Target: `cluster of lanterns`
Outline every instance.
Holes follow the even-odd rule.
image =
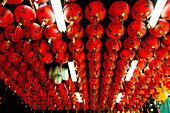
[[[100,1],[93,1],[88,4],[85,9],[85,16],[90,23],[86,29],[86,36],[88,40],[86,44],[81,39],[84,35],[83,27],[79,23],[83,16],[83,12],[80,6],[72,0],[65,0],[65,5],[63,9],[65,20],[69,25],[67,27],[66,35],[69,40],[69,44],[62,38],[62,34],[58,29],[57,25],[55,25],[55,17],[51,5],[40,5],[36,11],[36,13],[29,5],[19,5],[23,0],[5,0],[1,3],[0,10],[0,27],[5,30],[0,30],[0,79],[4,81],[5,85],[8,85],[12,91],[16,92],[16,95],[20,96],[23,101],[31,106],[35,110],[39,109],[44,110],[48,109],[53,110],[61,110],[65,108],[66,110],[83,108],[84,109],[89,109],[89,104],[91,109],[97,109],[99,104],[99,109],[105,109],[108,107],[109,109],[118,111],[135,110],[139,111],[146,101],[152,95],[155,100],[160,101],[165,101],[168,96],[166,92],[170,92],[169,88],[170,62],[170,35],[168,34],[170,26],[168,21],[170,20],[169,5],[170,1],[167,2],[161,14],[162,19],[159,19],[155,27],[154,28],[150,27],[149,30],[150,36],[145,36],[147,30],[146,23],[151,14],[154,8],[153,3],[149,0],[139,0],[132,6],[131,14],[134,19],[127,27],[127,33],[130,37],[126,37],[123,43],[121,39],[125,32],[124,24],[130,13],[130,7],[125,1],[117,1],[111,4],[108,11],[108,16],[112,22],[107,25],[106,32],[107,36],[109,37],[104,45],[106,49],[101,56],[102,43],[100,40],[102,37],[105,30],[100,23],[105,17],[106,13],[106,8]],[[71,59],[75,63],[79,92],[83,101],[79,103],[75,93],[77,90],[76,85],[71,78],[58,84],[55,83],[53,79],[49,79],[47,73],[46,66],[53,63],[60,64],[60,67]],[[138,61],[137,65],[130,80],[126,80],[126,76],[131,66],[134,59]],[[15,9],[13,14],[10,10],[5,7],[5,3],[13,5],[18,5]],[[48,0],[34,0],[31,2],[41,4],[49,2]],[[86,75],[85,57],[87,56],[89,69],[88,74]],[[120,91],[122,94],[121,101],[116,103],[116,100]],[[71,56],[67,51],[67,46],[71,52]],[[84,51],[85,46],[88,51],[87,55]],[[14,18],[18,24],[18,25],[13,24]],[[89,77],[89,87],[87,83],[87,76]],[[102,56],[104,59],[103,63],[100,63]],[[103,68],[101,72],[101,64]],[[88,87],[90,93],[88,95]],[[102,75],[101,79],[98,78]],[[38,22],[36,23],[36,18]]]

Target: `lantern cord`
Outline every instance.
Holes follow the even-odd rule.
[[[8,0],[3,0],[3,1],[0,5],[1,6],[5,6],[5,4],[6,4]]]
[[[35,1],[33,0],[33,3],[32,0],[29,0],[32,8],[33,8],[34,12],[36,12],[34,5]]]

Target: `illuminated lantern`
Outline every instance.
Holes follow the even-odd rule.
[[[170,89],[169,85],[170,81],[170,77],[167,77],[162,81],[161,86],[162,88],[165,92],[170,93]]]
[[[95,1],[91,2],[89,2],[91,3],[87,5],[85,11],[85,15],[87,19],[88,20],[93,23],[97,22],[95,23],[97,23],[102,20],[104,19],[106,12],[106,10],[104,6],[101,2]]]
[[[143,59],[151,59],[153,56],[153,52],[151,51],[146,50],[142,48],[140,50],[139,48],[138,55],[138,56],[142,58]]]
[[[41,38],[42,34],[42,30],[43,30],[40,25],[36,23],[31,23],[33,24],[29,24],[29,25],[25,27],[25,36],[30,40],[36,40]]]
[[[119,51],[121,47],[122,44],[121,43],[120,39],[109,39],[107,40],[105,46],[106,44],[106,49],[107,49],[109,53],[116,51]]]
[[[1,44],[0,51],[6,55],[7,55],[13,52],[14,51],[14,47],[12,43],[10,41],[4,40],[0,43],[0,46]]]
[[[152,69],[160,68],[162,64],[161,60],[159,60],[156,58],[151,58],[153,59],[149,60],[149,67]]]
[[[90,39],[100,39],[103,35],[104,30],[101,24],[96,24],[92,23],[88,25],[86,29],[86,36]]]
[[[157,49],[156,52],[156,57],[160,60],[164,60],[162,59],[168,58],[168,50],[164,48],[161,47]]]
[[[166,49],[170,50],[170,35],[166,35],[162,40],[161,44],[163,48],[168,48]]]
[[[25,0],[3,0],[3,2],[1,4],[4,6],[6,3],[11,4],[17,5],[23,2]]]
[[[119,23],[126,20],[127,19],[130,12],[130,10],[129,6],[126,2],[122,1],[117,1],[113,3],[112,3],[110,7],[109,8],[108,15],[109,13],[109,18],[114,22],[118,22]]]
[[[55,58],[57,63],[63,64],[67,62],[69,60],[69,56],[68,53],[64,52],[62,52],[64,53],[60,52],[56,54]]]
[[[126,61],[122,59],[119,59],[117,62],[117,68],[121,69],[126,70],[129,68],[129,63]]]
[[[40,5],[36,11],[36,15],[39,22],[42,23],[42,24],[44,27],[43,23],[44,24],[46,25],[50,25],[55,23],[55,18],[52,7],[49,5],[41,5],[41,7]]]
[[[116,51],[115,52],[111,52],[105,51],[103,54],[103,56],[105,60],[114,61],[117,59],[118,55]]]
[[[153,51],[159,48],[160,44],[160,40],[157,38],[153,36],[148,36],[142,41],[142,45],[145,50]]]
[[[38,53],[42,54],[49,50],[49,46],[47,42],[44,40],[37,40],[33,42],[32,47],[35,52]]]
[[[43,69],[43,63],[41,61],[37,60],[32,64],[30,66],[32,71],[38,71],[42,69]]]
[[[159,19],[157,23],[154,27],[155,28],[150,28],[149,31],[152,36],[159,37],[165,36],[169,31],[169,26],[170,28],[169,22],[164,19]]]
[[[30,51],[24,55],[24,59],[30,63],[31,64],[33,64],[37,59],[37,54],[35,52],[31,51]]]
[[[12,12],[8,9],[4,7],[0,7],[0,27],[7,27],[9,25],[13,22],[13,16]]]
[[[99,69],[101,67],[101,63],[99,62],[92,61],[94,62],[89,62],[88,65],[90,69]]]
[[[102,72],[102,76],[105,77],[112,77],[113,75],[113,71],[112,70],[104,69]]]
[[[53,52],[57,53],[58,52],[62,52],[66,51],[67,47],[67,45],[65,41],[61,39],[57,40],[56,40],[52,42],[52,44],[51,48],[53,51]]]
[[[163,19],[170,20],[170,10],[169,12],[170,6],[170,1],[167,1],[167,2],[163,9],[161,13],[161,16]]]
[[[108,61],[104,60],[103,64],[103,68],[106,69],[111,69],[111,70],[115,68],[116,67],[116,63],[113,61]]]
[[[76,62],[76,69],[79,70],[86,68],[85,67],[85,62],[83,61],[79,62]]]
[[[145,23],[141,21],[134,21],[132,22],[128,25],[127,32],[130,37],[140,38],[144,36],[146,33],[147,29]]]
[[[45,64],[48,64],[52,62],[53,60],[53,56],[51,52],[47,52],[47,51],[43,53],[42,53],[39,57],[41,61]]]
[[[31,51],[31,45],[28,41],[22,40],[18,42],[15,44],[15,50],[19,53],[24,55],[30,51]]]
[[[20,63],[22,60],[22,55],[19,54],[15,52],[13,52],[9,54],[8,57],[8,61],[12,62],[14,64]]]
[[[111,22],[106,29],[106,32],[108,36],[109,37],[113,39],[119,38],[124,34],[125,30],[124,25],[123,24]]]
[[[73,53],[72,56],[73,60],[75,61],[79,61],[80,62],[84,60],[85,58],[85,53],[83,52],[75,52],[77,53]]]
[[[123,60],[128,61],[132,60],[135,56],[135,52],[131,50],[123,49],[122,49],[120,53],[120,56]]]
[[[88,40],[86,44],[86,48],[90,51],[92,52],[93,51],[100,51],[101,49],[101,41],[97,39],[95,40]]]
[[[75,42],[74,44],[71,40],[69,43],[69,48],[71,52],[82,52],[84,48],[84,43],[80,40],[75,40]]]
[[[62,33],[60,32],[59,31],[57,25],[53,24],[51,25],[47,25],[44,30],[44,34],[47,39],[50,40],[57,40],[61,38],[62,37]]]
[[[20,25],[24,25],[25,26],[29,25],[29,24],[34,22],[36,18],[36,15],[34,11],[30,6],[24,5],[19,5],[14,11],[15,19],[19,24]]]
[[[70,24],[75,23],[79,23],[81,20],[83,15],[81,7],[77,4],[75,3],[69,3],[65,5],[63,9],[64,16],[65,20],[67,23],[72,23]]]
[[[124,43],[124,47],[131,50],[135,51],[139,49],[140,47],[140,42],[139,38],[129,37],[125,39]]]
[[[119,68],[116,69],[116,74],[117,78],[123,79],[120,77],[125,77],[126,74],[125,71]]]
[[[14,25],[8,25],[5,29],[4,31],[5,35],[5,36],[7,39],[12,41],[13,42],[17,42],[21,40],[22,40],[22,39],[24,35],[24,33],[22,29],[21,28],[21,27]]]
[[[100,82],[99,78],[89,78],[90,85],[91,84],[99,84],[99,80]]]
[[[163,89],[162,88],[158,88],[153,92],[155,93],[152,93],[153,98],[158,101],[163,101],[167,100],[168,96],[167,92],[163,91]]]
[[[87,70],[83,69],[82,70],[77,72],[78,77],[84,78],[85,76],[86,78],[86,71]]]
[[[100,52],[88,52],[87,57],[87,58],[90,62],[95,61],[95,62],[99,62],[101,58],[101,56]]]
[[[98,69],[92,69],[90,68],[89,72],[89,76],[92,78],[98,78],[100,75],[100,70]]]
[[[137,1],[133,6],[131,11],[132,17],[136,20],[143,21],[147,20],[150,16],[154,8],[154,7],[153,3],[149,0],[148,1],[148,3],[144,3],[143,1]]]

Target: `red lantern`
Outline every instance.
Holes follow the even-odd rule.
[[[81,70],[85,68],[85,62],[83,61],[79,62],[76,62],[76,68],[77,70]]]
[[[156,52],[156,57],[160,60],[164,60],[162,59],[168,58],[168,50],[164,48],[161,47],[157,49]]]
[[[29,62],[31,64],[33,64],[37,59],[37,54],[35,52],[31,51],[30,51],[24,55],[25,60]]]
[[[90,85],[91,84],[99,84],[99,78],[89,78]]]
[[[14,47],[12,43],[8,40],[7,42],[7,40],[3,40],[0,44],[1,45],[0,50],[2,52],[7,55],[13,52],[14,51]]]
[[[104,69],[102,72],[102,76],[105,77],[112,77],[113,75],[113,71],[112,70]]]
[[[77,4],[75,3],[69,3],[65,5],[63,9],[64,17],[65,17],[65,21],[68,23],[79,23],[81,20],[83,15],[81,7]]]
[[[88,52],[87,57],[87,58],[90,62],[95,61],[95,62],[99,62],[101,58],[101,56],[100,52]]]
[[[27,68],[28,64],[25,62],[20,62],[17,67],[17,71],[18,70],[22,73],[26,72],[26,71],[28,67]]]
[[[3,2],[7,2],[8,4],[12,4],[16,5],[20,4],[25,0],[6,0],[8,1],[4,0]],[[5,6],[5,3],[4,4]]]
[[[85,15],[88,20],[93,23],[97,22],[97,23],[102,20],[104,19],[106,12],[106,10],[104,6],[101,2],[95,1],[91,2],[89,2],[91,3],[87,5],[85,11]]]
[[[92,78],[98,78],[100,75],[100,70],[98,69],[92,69],[90,68],[89,72],[89,76]]]
[[[26,25],[25,26],[29,25],[29,24],[34,22],[36,18],[36,15],[34,11],[30,6],[24,5],[20,5],[14,10],[15,20],[22,25]]]
[[[116,51],[115,52],[111,52],[105,51],[103,54],[103,56],[105,60],[114,61],[117,59],[118,55]]]
[[[122,59],[121,59],[117,61],[117,68],[124,70],[127,70],[129,67],[129,63],[126,61]]]
[[[168,48],[166,49],[170,50],[170,35],[166,35],[162,40],[161,44],[163,48]]]
[[[8,9],[4,7],[0,7],[0,26],[2,27],[6,27],[12,23],[13,21],[13,16],[12,12]]]
[[[99,69],[101,67],[101,63],[99,62],[92,61],[94,62],[89,62],[88,65],[90,69]]]
[[[167,2],[163,9],[161,13],[161,16],[163,19],[170,20],[170,10],[169,12],[170,6],[170,1],[167,1]]]
[[[41,61],[37,60],[32,64],[30,66],[32,71],[38,71],[43,69],[43,63]]]
[[[101,41],[97,39],[95,40],[88,40],[86,44],[86,48],[90,51],[92,52],[93,51],[100,51],[101,49]]]
[[[120,57],[124,60],[128,61],[132,60],[135,56],[135,52],[130,50],[125,49],[122,49],[121,53],[120,51]]]
[[[157,38],[153,36],[148,36],[142,41],[142,45],[145,50],[148,50],[153,51],[159,48],[160,44],[160,40]]]
[[[44,40],[37,40],[33,42],[32,47],[35,52],[38,53],[42,54],[49,50],[49,46],[47,42]]]
[[[61,63],[59,64],[64,64],[65,63],[69,60],[69,56],[68,53],[64,52],[62,52],[64,53],[60,52],[56,54],[55,59],[56,57],[56,62]]]
[[[15,44],[15,50],[19,53],[24,55],[30,51],[31,51],[31,44],[27,41],[22,40],[18,42]]]
[[[150,16],[154,8],[154,7],[153,3],[149,0],[146,2],[148,3],[146,3],[142,1],[137,1],[133,6],[131,11],[132,17],[136,20],[144,21],[148,19]]]
[[[155,27],[154,28],[150,28],[149,31],[152,36],[159,37],[165,36],[169,31],[169,26],[170,28],[169,22],[164,19],[159,19]]]
[[[80,40],[75,40],[74,44],[71,40],[69,43],[69,48],[71,52],[82,52],[84,48],[84,43]]]
[[[66,51],[67,47],[67,45],[65,41],[61,39],[57,40],[56,40],[52,42],[52,44],[51,48],[53,51],[53,52],[57,53],[58,52],[62,52]]]
[[[143,59],[151,59],[153,56],[153,52],[151,51],[145,50],[144,48],[140,48],[142,49],[139,49],[138,53],[139,57],[141,57]]]
[[[111,22],[106,29],[106,34],[107,32],[108,37],[113,38],[111,39],[120,38],[124,33],[125,29],[123,24],[119,23],[117,23]]]
[[[162,64],[162,62],[156,58],[152,58],[154,59],[149,60],[149,67],[152,69],[160,68]]]
[[[44,30],[44,34],[47,39],[49,40],[49,39],[53,40],[57,40],[61,38],[62,37],[62,33],[60,32],[59,31],[57,25],[53,24],[51,25],[47,25]]]
[[[8,25],[5,29],[4,31],[5,35],[5,36],[7,39],[12,41],[13,42],[17,42],[21,40],[22,40],[22,39],[24,35],[24,33],[22,29],[21,28],[21,27],[14,25]]]
[[[35,40],[40,39],[42,35],[42,30],[43,30],[40,25],[39,25],[36,23],[33,23],[29,24],[29,25],[25,27],[25,35],[28,39]]]
[[[113,3],[112,3],[110,7],[109,8],[109,12],[108,10],[109,16],[109,18],[114,22],[118,22],[119,23],[126,20],[127,19],[130,12],[130,10],[129,6],[126,2],[122,1],[117,1]]]
[[[139,49],[140,47],[140,42],[139,38],[129,37],[125,39],[124,43],[124,47],[131,50],[135,51]]]
[[[0,65],[4,64],[6,61],[6,55],[5,55],[1,53],[0,54]]]
[[[55,23],[55,18],[52,7],[49,5],[42,5],[40,6],[39,6],[36,12],[36,16],[37,16],[39,22],[43,24],[44,21],[45,25],[50,25]]]
[[[87,70],[83,69],[82,70],[77,72],[78,77],[84,78],[85,76],[86,78],[86,71]]]
[[[132,22],[128,25],[127,32],[130,37],[140,38],[144,36],[146,33],[147,29],[145,23],[141,21],[134,21]]]
[[[66,34],[69,39],[73,40],[73,43],[75,39],[79,39],[83,36],[84,32],[83,27],[76,23],[77,24],[69,25],[68,25],[67,29]]]
[[[90,39],[100,39],[103,35],[104,30],[101,24],[96,24],[92,23],[88,25],[86,29],[86,36]]]
[[[4,36],[3,31],[0,30],[0,43],[4,38]]]
[[[75,52],[77,53],[73,53],[72,56],[73,60],[76,61],[80,62],[84,60],[85,58],[85,53],[83,52]]]
[[[103,65],[104,70],[105,69],[109,69],[113,70],[116,66],[116,63],[113,61],[108,61],[104,60]]]
[[[45,64],[48,64],[52,62],[53,60],[53,56],[51,52],[45,51],[47,52],[42,53],[39,57],[41,61]]]
[[[37,3],[38,4],[43,4],[48,2],[50,0],[32,0],[32,1]]]
[[[121,47],[122,44],[121,43],[120,39],[109,39],[107,40],[105,46],[106,44],[106,49],[107,49],[109,53],[111,53],[115,51],[119,51]]]
[[[20,63],[22,60],[22,55],[19,54],[15,52],[13,52],[9,54],[8,57],[8,61],[12,62],[14,64]]]

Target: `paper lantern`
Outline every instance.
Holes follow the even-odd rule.
[[[135,56],[135,52],[131,50],[123,49],[122,50],[120,53],[120,57],[124,60],[128,61],[132,60]]]
[[[109,39],[107,40],[105,45],[107,50],[108,50],[109,53],[116,51],[119,51],[121,47],[122,44],[121,43],[120,39]]]
[[[170,50],[170,35],[166,35],[162,40],[161,44],[163,48],[168,48],[166,49]]]
[[[75,52],[77,53],[73,53],[72,56],[73,60],[75,61],[79,61],[80,62],[84,60],[85,58],[85,53],[83,52]]]
[[[8,40],[4,40],[0,43],[1,45],[0,51],[4,54],[7,55],[13,52],[14,50],[14,46],[9,40],[7,41]]]
[[[101,49],[101,41],[97,39],[95,40],[88,40],[86,44],[86,48],[90,51],[92,52],[93,51],[100,51]]]
[[[12,62],[14,64],[20,63],[22,60],[22,55],[19,54],[15,52],[13,52],[9,54],[8,57],[8,61]]]
[[[151,59],[153,56],[153,52],[148,50],[145,50],[144,48],[140,48],[142,49],[139,49],[138,54],[138,56],[142,58],[143,59]]]
[[[24,55],[25,62],[26,61],[27,61],[31,64],[32,64],[36,61],[37,57],[37,54],[35,52],[31,51],[30,51]]]
[[[13,16],[12,12],[8,9],[4,7],[0,7],[0,27],[7,27],[9,25],[13,22]]]
[[[69,60],[69,56],[68,53],[64,52],[62,52],[64,53],[60,52],[56,54],[55,58],[57,63],[63,64],[67,62]]]
[[[124,47],[128,49],[136,51],[137,50],[140,48],[140,42],[139,38],[137,38],[129,37],[125,39],[124,43]]]
[[[31,51],[31,44],[27,41],[22,40],[18,42],[15,44],[15,50],[19,53],[24,55],[30,51]]]
[[[87,58],[90,62],[95,61],[96,62],[100,61],[101,57],[101,56],[100,52],[88,52],[87,54]]]
[[[84,49],[84,43],[80,40],[75,40],[74,44],[71,40],[69,43],[69,48],[71,52],[82,52]]]
[[[45,51],[47,52],[42,53],[39,57],[41,61],[45,64],[50,64],[53,60],[53,54],[51,52]]]
[[[90,69],[99,69],[101,67],[101,63],[99,62],[92,61],[94,62],[89,62],[88,65]]]
[[[52,42],[52,44],[51,48],[53,51],[53,52],[57,53],[58,52],[62,52],[66,51],[67,47],[67,45],[65,41],[61,39],[57,40],[56,40]]]
[[[43,40],[37,40],[32,43],[32,47],[35,52],[41,54],[42,54],[49,50],[49,46],[47,42],[46,41],[42,39]]]

